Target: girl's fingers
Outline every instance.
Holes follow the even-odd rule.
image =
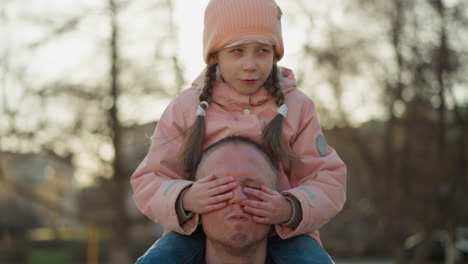
[[[244,187],[244,192],[250,195],[254,196],[259,199],[263,201],[268,200],[270,196],[271,195],[260,190],[256,190],[252,188],[247,188],[249,187],[245,188]]]
[[[224,208],[227,204],[226,202],[222,202],[222,203],[213,204],[211,205],[205,206],[203,210],[202,209],[202,214],[209,213],[213,211],[214,211]]]
[[[215,175],[210,175],[210,176],[202,178],[195,182],[200,183],[205,183],[213,180],[217,178],[216,177]]]
[[[261,224],[274,224],[269,218],[263,217],[254,216],[252,219],[254,222]]]
[[[268,194],[273,195],[278,193],[278,192],[267,187],[263,185],[262,184],[261,189],[262,191]]]
[[[222,185],[224,185],[232,182],[236,180],[232,177],[222,177],[224,178],[220,178],[207,183],[206,188],[208,189],[212,189]]]
[[[268,210],[272,210],[270,206],[268,206],[268,204],[264,202],[251,200],[244,200],[246,201],[242,201],[241,205],[259,209]]]
[[[243,209],[246,212],[252,214],[252,215],[261,217],[265,217],[270,215],[270,212],[266,210],[262,209],[260,209],[248,206],[244,206]]]
[[[228,192],[220,195],[214,196],[208,199],[208,203],[211,204],[215,204],[226,201],[227,200],[232,199],[233,195],[233,193],[232,192]]]
[[[215,188],[210,189],[208,193],[210,196],[214,196],[220,194],[222,194],[230,191],[236,188],[237,186],[237,182],[233,182],[229,183],[219,186]]]

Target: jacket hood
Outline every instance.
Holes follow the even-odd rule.
[[[281,76],[280,77],[282,89],[285,94],[297,88],[297,82],[295,78],[294,74],[292,70],[284,67],[280,67]]]

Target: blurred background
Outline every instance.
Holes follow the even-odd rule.
[[[0,263],[16,264],[55,263],[100,263],[131,264],[161,235],[161,228],[139,213],[133,203],[128,179],[146,153],[156,123],[167,104],[203,70],[202,49],[203,12],[208,0],[88,0],[74,1],[52,0],[0,0]],[[456,264],[468,262],[468,38],[468,0],[357,0],[337,1],[277,0],[283,11],[283,33],[286,53],[279,65],[294,69],[301,90],[312,97],[317,106],[327,140],[338,152],[348,166],[348,201],[343,211],[322,229],[322,241],[337,263],[437,263]]]

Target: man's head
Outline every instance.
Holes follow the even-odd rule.
[[[230,176],[236,178],[239,186],[233,191],[234,195],[232,199],[228,201],[228,205],[224,208],[201,216],[203,227],[207,237],[207,243],[213,243],[233,250],[238,249],[240,253],[246,248],[260,242],[265,243],[270,229],[269,225],[253,223],[252,216],[244,212],[240,203],[246,199],[256,199],[244,193],[242,188],[247,187],[258,189],[263,185],[273,189],[277,189],[277,178],[276,171],[270,159],[260,146],[248,139],[241,137],[231,137],[222,140],[216,143],[206,150],[198,167],[195,177],[199,179],[212,175],[221,178]]]

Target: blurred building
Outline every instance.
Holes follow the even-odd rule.
[[[121,141],[122,158],[125,162],[122,165],[122,174],[128,176],[127,187],[127,193],[115,194],[124,197],[124,204],[127,216],[119,215],[119,211],[115,210],[115,196],[112,195],[113,179],[103,177],[97,178],[94,185],[81,188],[77,199],[79,218],[88,225],[94,225],[99,227],[104,231],[110,225],[109,223],[118,219],[126,218],[125,222],[129,224],[128,230],[129,234],[130,253],[132,258],[135,259],[143,254],[162,234],[162,227],[155,223],[145,216],[137,209],[132,197],[133,192],[130,186],[130,177],[136,168],[146,155],[151,143],[150,139],[156,126],[155,122],[151,123],[122,128],[121,133],[122,143]]]
[[[74,169],[71,162],[71,158],[63,158],[50,153],[36,153],[24,154],[4,152],[0,152],[0,179],[2,183],[0,186],[0,230],[5,231],[10,231],[40,226],[69,226],[73,224],[72,217],[74,213],[75,203],[75,195],[77,191],[77,186],[74,180]]]

